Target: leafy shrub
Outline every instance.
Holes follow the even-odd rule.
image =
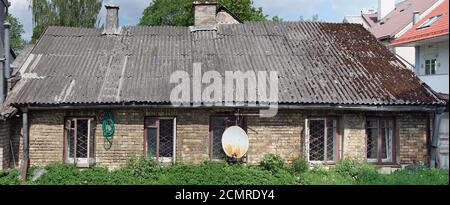
[[[395,171],[394,173],[385,176],[385,181],[379,181],[378,184],[401,185],[449,185],[449,170],[439,169],[420,168],[420,169],[409,170],[407,169]]]
[[[333,170],[327,170],[318,166],[314,166],[310,171],[306,172],[299,176],[299,180],[300,184],[307,185],[351,185],[356,183],[355,179],[351,177],[346,175],[342,175]]]
[[[18,185],[20,183],[19,178],[19,171],[16,169],[14,169],[8,172],[1,172],[0,175],[0,185]]]
[[[131,157],[125,166],[123,171],[127,171],[131,173],[133,176],[142,178],[147,179],[156,179],[161,173],[162,167],[159,162],[151,158],[141,157]]]
[[[335,172],[344,176],[348,176],[356,180],[361,183],[368,183],[373,182],[379,180],[381,180],[381,174],[377,171],[376,167],[372,165],[365,162],[361,162],[353,159],[344,159],[339,162],[336,165],[332,171],[336,171]]]
[[[260,166],[267,171],[276,172],[285,168],[285,162],[280,156],[273,154],[265,154],[260,162]]]
[[[291,169],[294,173],[296,173],[301,174],[307,172],[309,169],[309,163],[307,161],[300,157],[295,157],[292,162]]]
[[[58,163],[54,164],[50,164],[44,168],[48,171],[40,177],[40,178],[33,182],[30,181],[29,183],[34,184],[58,185],[78,185],[83,183],[80,180],[80,172],[78,168],[73,165],[70,165],[61,163]]]
[[[186,185],[260,185],[283,184],[296,184],[296,179],[286,171],[273,174],[269,171],[253,166],[231,165],[224,163],[205,162],[197,165],[184,165],[180,164],[169,167],[159,180],[159,184]]]

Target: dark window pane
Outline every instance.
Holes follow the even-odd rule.
[[[147,131],[147,157],[156,157],[156,153],[157,135],[157,128],[148,128]]]
[[[76,157],[79,158],[87,158],[87,154],[88,152],[87,148],[88,144],[88,120],[77,120],[76,130],[77,128],[76,137]]]
[[[377,159],[378,157],[378,129],[376,128],[369,128],[366,130],[367,134],[367,158],[370,159]]]
[[[173,120],[171,119],[162,119],[164,120],[160,120],[160,133],[159,152],[159,157],[172,157],[173,155],[173,131],[174,133],[173,126]]]
[[[213,151],[212,155],[213,159],[225,159],[226,155],[222,147],[222,141],[221,143],[223,133],[224,133],[226,127],[227,119],[224,117],[216,117],[212,118],[212,128],[213,134],[212,151]]]
[[[310,120],[309,123],[309,160],[312,161],[323,161],[324,159],[324,155],[325,135],[325,121],[323,120]]]

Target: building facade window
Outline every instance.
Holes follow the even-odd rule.
[[[436,69],[437,65],[436,64],[437,60],[435,59],[429,59],[425,60],[425,75],[435,75],[436,73]]]
[[[145,153],[147,157],[153,158],[161,162],[165,162],[167,163],[171,162],[175,162],[176,150],[176,118],[146,117],[145,120],[145,128],[144,135],[145,133],[144,143],[144,147]]]
[[[394,119],[374,118],[368,118],[366,121],[366,137],[367,159],[370,163],[371,162],[381,163],[394,162],[394,158],[395,154],[394,152],[395,148],[394,127]]]
[[[94,118],[66,118],[65,125],[65,146],[64,154],[65,162],[68,163],[77,165],[79,167],[87,167],[92,166],[95,162],[95,123]]]
[[[242,117],[239,120],[237,117],[230,115],[215,115],[210,118],[210,149],[209,153],[211,161],[212,160],[225,160],[227,157],[222,147],[222,136],[224,132],[228,127],[235,126],[239,126],[245,130],[246,130],[246,119]]]
[[[338,152],[338,138],[337,119],[333,118],[312,118],[306,120],[306,135],[307,143],[306,141],[307,158],[310,162],[323,163],[333,163],[337,160]]]

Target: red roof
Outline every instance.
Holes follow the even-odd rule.
[[[442,3],[426,16],[419,21],[410,29],[408,31],[393,42],[392,45],[397,45],[409,43],[427,39],[448,35],[449,33],[449,0],[446,0]],[[439,19],[428,27],[417,29],[419,27],[429,19],[432,17],[442,15]]]
[[[363,15],[363,17],[371,26],[369,30],[377,39],[384,38],[392,38],[400,32],[407,26],[411,23],[413,17],[413,13],[416,11],[422,14],[428,10],[440,0],[405,0],[396,4],[395,9],[392,11],[382,19],[377,19],[377,14],[367,15]]]

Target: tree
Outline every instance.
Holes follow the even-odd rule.
[[[7,19],[7,23],[8,21],[11,25],[10,36],[11,47],[17,55],[18,54],[19,54],[21,49],[23,48],[26,43],[26,41],[22,39],[22,35],[24,32],[23,26],[19,20],[10,14],[8,14]]]
[[[314,14],[310,19],[304,19],[304,17],[302,16],[300,16],[299,21],[302,22],[307,21],[316,22],[320,21],[319,18],[318,14]]]
[[[95,27],[98,22],[98,15],[100,11],[102,4],[102,0],[69,0],[71,1],[63,0],[31,0],[31,4],[33,20],[33,26],[34,26],[32,39],[34,43],[41,35],[48,26],[57,26],[80,27],[84,27],[88,28]]]
[[[139,25],[154,26],[168,25],[171,26],[192,26],[194,21],[193,16],[193,8],[192,4],[193,0],[153,0],[148,7],[144,10],[143,15],[140,20]],[[219,0],[218,2],[219,6],[224,6],[243,21],[262,21],[266,20],[267,16],[263,14],[262,8],[254,8],[252,0]]]
[[[278,16],[273,16],[272,19],[273,22],[283,22],[284,20],[284,19]]]

